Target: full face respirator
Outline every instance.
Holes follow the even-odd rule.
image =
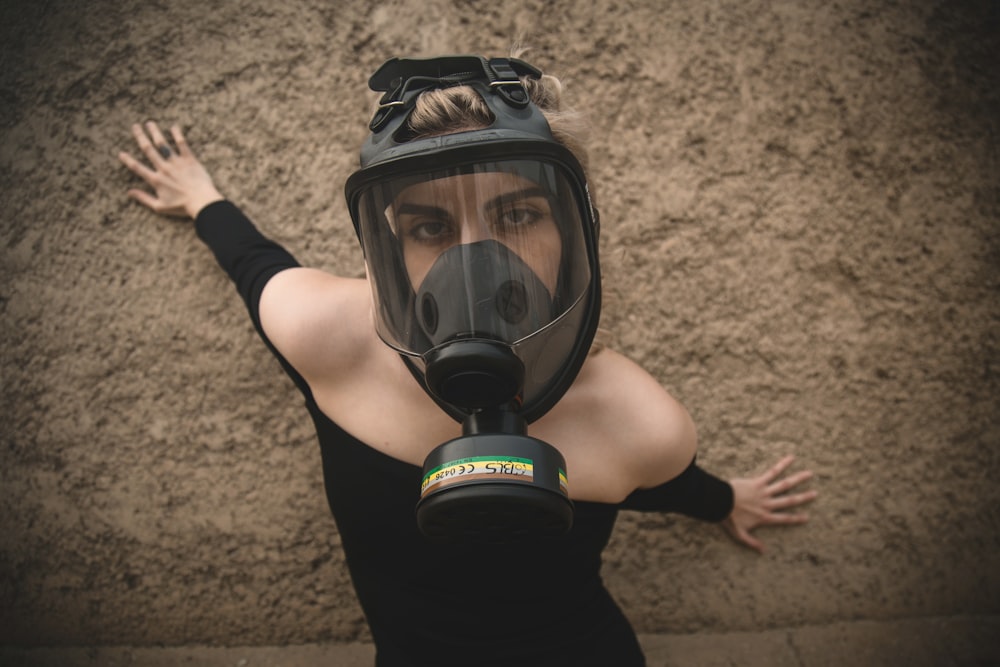
[[[555,447],[527,435],[527,425],[544,415],[570,388],[589,351],[599,318],[600,300],[596,213],[592,207],[583,169],[571,151],[554,139],[546,119],[530,100],[520,77],[540,78],[540,71],[520,60],[450,55],[439,59],[390,59],[369,79],[370,88],[383,93],[361,153],[361,168],[350,177],[345,188],[349,209],[364,252],[378,336],[401,355],[414,377],[441,408],[463,425],[462,436],[436,447],[426,459],[416,520],[422,532],[432,538],[503,542],[525,537],[563,534],[572,526],[573,511],[564,458]],[[465,85],[479,93],[494,118],[490,127],[417,137],[408,121],[417,98],[423,91]]]

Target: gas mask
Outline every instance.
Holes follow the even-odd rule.
[[[599,318],[600,278],[597,257],[597,221],[581,166],[569,150],[554,140],[544,115],[530,101],[518,76],[540,77],[539,71],[520,60],[454,56],[422,60],[389,60],[370,78],[371,89],[384,92],[361,153],[361,167],[346,183],[347,202],[364,252],[379,337],[400,354],[416,380],[441,408],[463,425],[462,436],[436,447],[425,461],[421,495],[416,511],[419,528],[431,538],[498,541],[567,532],[573,520],[563,455],[550,445],[527,435],[527,426],[547,412],[573,383],[589,351]],[[455,85],[467,85],[479,92],[495,118],[488,128],[414,139],[406,121],[420,92]]]

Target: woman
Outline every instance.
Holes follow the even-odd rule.
[[[600,581],[600,561],[619,509],[674,511],[722,524],[741,544],[764,550],[751,531],[758,526],[802,524],[805,514],[783,512],[815,499],[815,491],[790,492],[812,476],[808,470],[782,478],[793,459],[786,456],[760,477],[723,482],[695,465],[696,431],[686,410],[647,373],[613,350],[590,348],[599,307],[599,271],[596,261],[597,218],[586,187],[585,156],[562,104],[560,83],[519,60],[465,58],[389,61],[371,79],[373,89],[384,91],[362,154],[362,168],[348,183],[349,205],[366,257],[369,280],[343,278],[300,266],[284,249],[265,238],[217,189],[176,125],[170,130],[175,150],[154,122],[132,128],[148,166],[122,151],[119,159],[153,190],[130,189],[129,196],[159,214],[194,218],[197,231],[235,282],[261,335],[304,395],[320,441],[326,488],[352,578],[375,641],[378,665],[641,665],[645,662],[634,633]],[[560,476],[551,488],[504,506],[503,491],[533,490],[509,469],[509,484],[477,485],[464,475],[486,457],[445,458],[445,465],[428,465],[435,452],[477,436],[478,421],[496,413],[515,425],[502,435],[554,458]],[[550,510],[562,526],[514,540],[512,528]],[[473,523],[495,522],[487,541],[470,538]],[[434,513],[441,505],[468,511],[453,526],[454,512]],[[429,539],[437,525],[451,540]],[[543,354],[530,350],[537,340],[545,341]],[[513,506],[513,518],[496,519]],[[528,461],[509,454],[502,461]]]

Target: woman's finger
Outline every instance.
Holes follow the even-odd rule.
[[[767,515],[763,518],[763,524],[778,525],[790,525],[806,523],[810,517],[805,513],[790,513],[774,512]]]
[[[157,199],[148,193],[144,191],[136,189],[129,189],[127,195],[141,204],[156,212],[158,212],[159,203]]]
[[[741,528],[737,530],[737,538],[751,548],[761,553],[765,552],[763,543],[758,540],[747,530]]]
[[[159,167],[163,162],[163,158],[153,145],[142,126],[137,123],[132,126],[132,132],[138,146],[141,151],[154,167]]]
[[[768,485],[765,489],[766,494],[773,496],[781,494],[807,481],[813,477],[813,472],[808,471],[801,471],[784,479],[778,481]]]
[[[193,157],[193,153],[190,148],[179,126],[177,125],[173,125],[170,130],[173,138],[178,150],[178,154],[185,157]]]
[[[793,455],[788,455],[780,460],[766,472],[762,476],[763,484],[768,484],[781,475],[795,460]]]
[[[119,159],[128,169],[148,183],[152,185],[153,179],[155,179],[155,172],[144,165],[126,152],[123,151],[118,154]]]
[[[782,510],[798,506],[812,501],[818,496],[816,491],[801,492],[803,493],[792,494],[771,498],[767,500],[763,503],[765,508],[769,510]]]
[[[168,160],[173,155],[173,151],[167,141],[157,124],[153,121],[146,122],[146,128],[152,140],[154,146],[159,154],[164,160]]]

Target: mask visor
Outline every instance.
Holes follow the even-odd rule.
[[[564,167],[542,160],[498,160],[387,178],[367,186],[358,199],[357,220],[376,308],[376,324],[379,335],[388,344],[407,356],[422,357],[434,348],[461,339],[493,340],[516,349],[564,317],[586,295],[592,275],[582,227],[581,202]]]

